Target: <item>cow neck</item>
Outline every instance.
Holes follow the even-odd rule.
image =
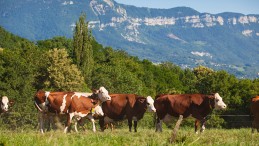
[[[214,99],[215,98],[209,98],[209,107],[211,111],[214,107],[214,104],[216,103],[213,103]]]

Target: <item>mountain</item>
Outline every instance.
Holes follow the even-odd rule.
[[[92,32],[97,41],[105,46],[110,46],[116,49],[120,49],[124,50],[133,56],[137,56],[142,59],[148,59],[156,63],[167,61],[172,62],[184,68],[191,68],[202,65],[218,70],[223,69],[240,78],[258,78],[259,74],[259,15],[253,14],[247,15],[229,12],[217,14],[201,13],[191,8],[185,7],[179,7],[168,9],[155,9],[140,7],[142,8],[117,3],[112,0],[86,0],[82,1],[64,0],[7,0],[0,0],[1,9],[0,10],[0,26],[15,34],[33,41],[41,40],[51,38],[55,36],[65,36],[72,39],[74,25],[82,12],[86,13]]]

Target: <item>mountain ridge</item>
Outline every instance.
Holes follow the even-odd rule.
[[[184,68],[191,68],[201,64],[217,70],[223,69],[241,78],[245,77],[252,78],[258,77],[259,68],[257,64],[259,64],[259,60],[256,54],[259,54],[259,15],[255,14],[246,15],[237,13],[225,12],[217,14],[201,13],[191,8],[185,7],[179,7],[167,9],[159,9],[130,6],[118,3],[112,0],[89,0],[85,1],[47,0],[27,0],[20,2],[17,0],[1,1],[0,4],[5,7],[0,10],[0,25],[9,31],[20,36],[33,41],[38,40],[51,38],[55,36],[65,36],[72,39],[73,28],[80,14],[84,11],[87,15],[87,20],[96,40],[105,46],[110,46],[116,49],[122,49],[132,55],[137,56],[142,59],[148,59],[154,62],[159,62],[170,61]]]

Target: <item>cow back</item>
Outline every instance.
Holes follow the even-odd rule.
[[[132,110],[134,105],[136,101],[136,95],[132,94],[110,94],[112,100],[104,102],[102,105],[103,111],[105,116],[107,116],[112,119],[118,120],[122,120],[126,114],[127,112],[128,114],[130,110]]]
[[[59,113],[64,114],[62,113],[67,113],[67,112],[72,100],[71,99],[71,98],[74,94],[74,92],[50,92],[48,95],[47,99],[49,103],[48,104],[48,108],[50,112]]]
[[[74,96],[72,97],[72,101],[70,106],[71,106],[69,110],[70,114],[72,112],[80,112],[84,114],[88,114],[92,109],[93,108],[98,105],[98,101],[92,99],[88,97],[81,95],[83,96]]]
[[[157,115],[162,118],[167,114],[177,117],[180,115],[184,115],[184,118],[190,116],[191,114],[195,117],[197,117],[201,115],[199,114],[205,115],[209,114],[213,107],[214,102],[213,101],[213,97],[208,95],[198,94],[175,94],[173,95],[162,95],[158,97],[155,101],[155,107],[157,110]]]

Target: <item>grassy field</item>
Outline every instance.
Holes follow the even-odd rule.
[[[44,146],[48,145],[51,146],[75,146],[84,145],[117,146],[136,146],[149,145],[151,146],[156,145],[163,146],[170,145],[169,139],[173,130],[167,129],[160,133],[154,132],[154,129],[143,129],[139,128],[137,133],[131,133],[126,129],[116,129],[112,132],[109,130],[105,130],[105,132],[98,132],[94,133],[90,130],[84,131],[77,133],[73,132],[65,134],[61,131],[52,131],[41,134],[37,131],[33,130],[13,131],[5,130],[0,132],[0,145],[13,146],[27,146],[31,145]],[[259,146],[259,133],[252,134],[250,129],[232,129],[228,130],[222,129],[206,129],[204,133],[200,134],[195,134],[192,128],[183,128],[178,131],[176,142],[172,145],[207,145],[205,146],[212,145],[240,145]]]

